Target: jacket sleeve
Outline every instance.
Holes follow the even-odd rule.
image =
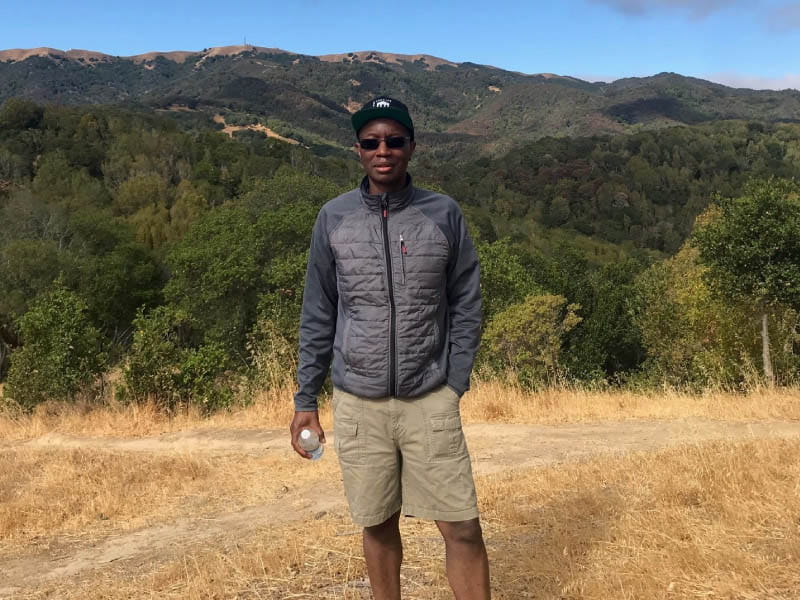
[[[461,395],[469,388],[470,375],[480,339],[481,321],[482,316],[481,307],[480,272],[477,252],[469,236],[463,215],[456,205],[456,212],[452,219],[455,236],[455,250],[448,267],[447,280],[447,292],[449,313],[450,341],[448,364],[447,384]]]
[[[324,210],[319,213],[313,229],[309,253],[303,297],[299,339],[298,390],[294,397],[295,411],[312,411],[317,409],[317,397],[329,369],[332,355],[337,316],[338,298],[334,256],[329,243]]]

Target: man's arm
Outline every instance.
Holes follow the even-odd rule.
[[[298,390],[294,397],[295,409],[299,411],[317,410],[317,397],[330,367],[336,325],[338,298],[334,257],[328,241],[325,213],[321,211],[313,228],[304,287],[299,339]]]
[[[298,390],[294,397],[295,415],[290,426],[292,446],[301,456],[310,457],[299,445],[297,440],[301,429],[308,428],[317,431],[321,441],[325,441],[324,433],[319,423],[317,409],[317,397],[330,366],[336,327],[338,296],[334,259],[328,240],[325,213],[320,211],[313,229],[305,281],[299,337]]]
[[[480,272],[477,253],[467,231],[466,223],[458,207],[452,221],[455,237],[454,255],[448,266],[447,283],[447,293],[449,308],[450,330],[450,342],[447,384],[461,396],[469,387],[470,374],[479,344],[482,314],[481,307]]]

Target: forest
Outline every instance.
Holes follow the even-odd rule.
[[[112,396],[124,402],[156,401],[167,409],[193,402],[210,411],[245,401],[249,390],[277,385],[293,373],[307,248],[316,213],[324,202],[360,182],[360,165],[345,153],[322,153],[245,130],[228,137],[209,121],[187,115],[108,106],[63,107],[11,97],[0,108],[0,374],[4,401],[28,410],[45,401]],[[410,166],[417,185],[448,193],[461,203],[480,255],[485,329],[476,372],[481,377],[510,378],[531,389],[547,385],[740,388],[759,383],[790,384],[798,375],[798,314],[800,293],[800,124],[724,120],[607,136],[543,138],[518,144],[500,155],[480,157],[421,151]]]

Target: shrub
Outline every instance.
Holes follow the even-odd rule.
[[[48,399],[67,400],[72,398],[102,372],[105,362],[100,331],[89,321],[87,304],[76,294],[66,289],[58,279],[53,288],[35,301],[31,307],[17,322],[23,345],[12,353],[7,385],[4,393],[12,398],[27,410]]]
[[[154,400],[165,408],[172,408],[181,403],[192,403],[200,405],[207,411],[229,405],[234,394],[226,384],[226,371],[229,365],[229,357],[221,345],[211,343],[193,347],[192,342],[195,336],[193,320],[184,312],[170,307],[161,306],[147,313],[140,311],[134,322],[134,339],[123,373],[123,386],[120,390],[121,398],[133,401]]]
[[[488,361],[496,370],[512,369],[518,372],[521,383],[533,386],[559,378],[562,373],[562,366],[559,361],[564,336],[582,320],[575,312],[580,308],[578,304],[568,304],[564,296],[546,295],[529,295],[523,302],[510,306],[496,315],[489,323],[483,337],[483,351],[489,353]]]

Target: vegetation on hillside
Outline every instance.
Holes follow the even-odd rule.
[[[528,75],[474,63],[432,64],[410,58],[389,59],[378,52],[365,56],[352,53],[338,61],[262,48],[244,47],[237,53],[206,51],[183,57],[181,63],[162,56],[141,60],[119,57],[79,60],[55,53],[0,63],[0,102],[19,95],[41,102],[72,104],[120,103],[164,109],[173,108],[210,114],[227,109],[254,117],[280,120],[293,130],[314,134],[321,146],[340,147],[350,145],[348,121],[351,109],[384,92],[402,98],[411,109],[425,144],[450,153],[488,152],[497,156],[521,143],[547,136],[571,137],[635,132],[640,129],[657,129],[682,124],[693,125],[724,119],[758,120],[770,123],[795,122],[800,111],[800,93],[794,91],[740,90],[672,73],[594,84],[569,77]]]
[[[200,122],[120,108],[44,106],[14,98],[0,106],[0,379],[7,381],[3,393],[25,407],[49,398],[88,397],[101,373],[120,372],[115,393],[124,401],[153,400],[166,407],[194,401],[208,411],[247,396],[247,390],[275,383],[274,371],[292,369],[308,240],[316,212],[326,200],[355,185],[361,176],[358,163],[342,154],[320,154],[251,131],[231,138]],[[461,201],[482,261],[486,343],[477,367],[499,375],[510,369],[529,387],[557,381],[612,383],[740,386],[762,370],[761,322],[767,310],[775,380],[786,383],[797,375],[797,251],[787,240],[800,239],[798,219],[780,218],[780,235],[759,248],[772,269],[769,295],[738,294],[721,284],[725,256],[704,251],[702,234],[734,227],[732,206],[752,206],[752,216],[773,210],[767,200],[795,203],[800,154],[797,126],[729,121],[601,138],[547,138],[514,148],[498,158],[435,163],[424,151],[412,166],[419,185],[438,188]],[[700,231],[688,242],[696,217],[705,210]]]

